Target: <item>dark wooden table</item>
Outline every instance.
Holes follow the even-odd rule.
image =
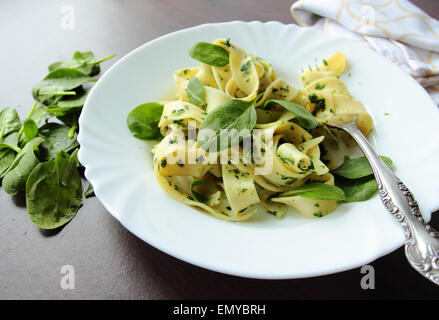
[[[357,269],[322,277],[294,280],[268,281],[239,278],[208,271],[173,258],[144,243],[121,226],[102,206],[96,198],[87,200],[75,218],[64,228],[57,232],[46,232],[38,229],[30,221],[21,198],[13,198],[0,190],[0,298],[9,299],[225,299],[246,299],[391,298],[439,298],[439,290],[410,269],[401,249],[372,263],[375,269],[376,283],[375,290],[362,290],[360,286],[361,272]],[[116,52],[119,58],[138,46],[157,37],[176,30],[204,23],[237,20],[276,20],[286,23],[294,23],[289,11],[291,1],[285,0],[144,0],[115,0],[73,1],[41,0],[37,1],[19,0],[2,0],[0,4],[0,38],[2,45],[0,52],[0,88],[1,106],[15,106],[23,116],[29,111],[33,103],[29,89],[46,74],[46,65],[56,60],[69,57],[76,50],[93,50],[99,58]],[[63,290],[60,285],[63,265],[75,267],[75,290]],[[71,30],[61,28],[62,7],[71,4],[75,15],[75,28]],[[435,18],[439,18],[439,1],[418,0],[414,2]],[[103,65],[104,72],[117,59]]]

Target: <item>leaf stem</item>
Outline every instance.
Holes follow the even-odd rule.
[[[35,102],[35,103],[32,108],[26,119],[27,119],[31,118],[36,109],[37,105],[38,107],[38,102]],[[21,137],[24,132],[24,124],[22,124],[20,129],[18,133],[18,138],[17,140],[19,144],[19,142]]]
[[[87,63],[87,65],[98,64],[105,61],[110,59],[116,56],[116,54],[113,54],[109,56],[101,59],[92,61]]]
[[[17,153],[19,153],[23,150],[17,146],[11,146],[11,150],[12,149]]]
[[[43,92],[41,93],[40,91],[40,95],[44,95],[61,96],[67,96],[67,95],[71,96],[76,95],[76,92],[74,91],[67,91],[65,92]]]
[[[53,114],[53,113],[62,112],[71,111],[73,109],[81,109],[82,107],[82,106],[80,107],[49,107],[47,111],[47,112]]]
[[[36,101],[32,108],[30,112],[27,117],[27,118],[31,118],[33,115],[38,105],[38,101],[37,103]]]
[[[71,139],[74,137],[74,134],[76,130],[78,127],[76,123],[71,127],[70,131],[69,129],[68,138]]]

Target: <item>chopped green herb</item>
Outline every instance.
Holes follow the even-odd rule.
[[[318,217],[323,217],[323,215],[321,211],[318,212],[314,213],[313,212],[313,216]]]
[[[309,96],[309,98],[310,102],[315,104],[316,105],[314,111],[311,113],[315,116],[318,112],[326,110],[325,109],[325,99],[323,98],[319,98],[314,92],[313,94]]]
[[[242,65],[241,66],[240,70],[243,74],[248,75],[250,74],[250,69],[252,61],[250,60],[249,60]]]

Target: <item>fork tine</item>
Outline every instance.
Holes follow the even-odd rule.
[[[325,124],[331,127],[335,127],[341,129],[346,130],[346,128],[352,127],[356,127],[357,114],[353,114],[352,119],[345,119],[340,117],[336,117],[332,119],[328,120],[324,122]]]
[[[313,68],[309,63],[308,67],[308,71],[311,72],[313,71]],[[315,70],[320,71],[320,69],[318,65],[315,65],[314,68]],[[302,67],[301,70],[301,71],[303,74],[306,70],[307,69]]]

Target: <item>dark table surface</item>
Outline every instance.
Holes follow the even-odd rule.
[[[22,198],[9,196],[0,189],[0,298],[7,299],[239,299],[252,299],[385,298],[439,298],[439,289],[412,270],[406,263],[402,248],[371,263],[375,270],[375,290],[362,290],[360,284],[362,273],[357,269],[327,276],[305,279],[271,281],[239,278],[209,271],[178,260],[146,244],[121,226],[103,207],[96,198],[88,199],[75,218],[58,232],[45,232],[35,227],[29,219]],[[285,0],[135,0],[96,0],[92,1],[80,0],[2,0],[0,4],[0,38],[2,45],[0,52],[0,88],[1,106],[15,106],[23,117],[33,105],[30,88],[45,75],[47,65],[51,62],[69,57],[75,50],[93,50],[99,58],[116,52],[117,58],[102,65],[103,72],[113,63],[133,49],[150,40],[176,30],[204,23],[237,20],[279,21],[286,23],[294,23],[289,11],[291,1]],[[63,265],[72,265],[75,271],[75,290],[63,290],[60,285]],[[412,1],[435,18],[439,18],[439,1],[432,0]],[[75,25],[73,30],[61,28],[64,6],[74,9]],[[432,222],[437,225],[438,216]]]

